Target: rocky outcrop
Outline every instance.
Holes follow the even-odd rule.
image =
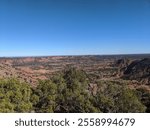
[[[144,84],[150,84],[150,58],[146,58],[142,60],[136,60],[134,61],[125,68],[127,69],[125,69],[122,77],[125,79],[132,80],[136,80]]]
[[[119,67],[118,68],[118,71],[116,75],[119,77],[121,77],[125,74],[124,73],[128,66],[131,62],[129,59],[120,59],[116,61],[115,66]]]

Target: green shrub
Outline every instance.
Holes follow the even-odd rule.
[[[31,87],[29,86],[25,83],[18,81],[20,80],[14,79],[1,79],[0,82],[0,112],[30,112],[32,109],[32,104],[30,100],[31,92]]]

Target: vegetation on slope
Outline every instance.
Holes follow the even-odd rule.
[[[129,88],[125,85],[118,84],[114,82],[108,81],[103,81],[97,82],[97,91],[94,95],[89,88],[92,81],[89,80],[85,72],[74,68],[69,68],[47,80],[40,80],[36,88],[34,88],[16,79],[0,79],[0,112],[45,112],[43,113],[52,112],[62,113],[65,112],[72,113],[77,112],[75,113],[92,112],[145,112],[149,112],[150,97],[150,93],[146,91],[137,90],[133,90]]]

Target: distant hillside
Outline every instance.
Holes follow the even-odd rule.
[[[142,83],[146,84],[150,84],[150,58],[146,58],[142,60],[136,60],[134,61],[130,64],[129,64],[124,72],[123,78],[127,79],[140,81]]]

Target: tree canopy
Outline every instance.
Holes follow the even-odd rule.
[[[2,79],[4,80],[0,80],[0,112],[31,112],[32,108],[32,104],[30,100],[31,94],[32,94],[31,91],[31,87],[25,83],[18,81],[20,80],[14,79]]]
[[[97,92],[93,95],[89,87],[90,79],[88,79],[87,75],[84,71],[77,69],[73,68],[69,68],[55,75],[49,79],[45,80],[41,80],[35,88],[23,82],[13,78],[11,79],[0,79],[0,112],[42,112],[47,113],[51,112],[64,113],[85,113],[102,112],[106,113],[111,112],[119,113],[123,112],[127,113],[140,112],[149,112],[150,97],[150,93],[148,91],[140,90],[134,90],[130,89],[127,85],[123,84],[123,85],[113,82],[109,81],[101,81],[97,82]]]

